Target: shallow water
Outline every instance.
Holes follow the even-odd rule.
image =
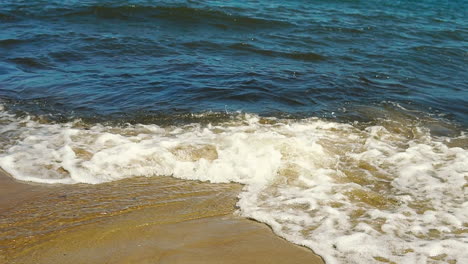
[[[237,204],[239,214],[269,224],[276,233],[290,241],[311,248],[329,263],[468,263],[466,250],[468,218],[467,184],[468,172],[467,105],[468,98],[466,41],[468,30],[465,1],[427,1],[332,1],[313,3],[302,1],[277,2],[255,1],[244,3],[213,1],[176,1],[155,3],[151,1],[6,1],[0,8],[0,81],[0,166],[18,180],[54,184],[73,184],[85,188],[138,176],[157,178],[163,176],[220,183],[236,182],[244,185]]]
[[[340,123],[316,118],[294,119],[263,118],[249,114],[239,114],[214,125],[195,123],[181,126],[133,125],[128,124],[123,126],[84,123],[79,120],[68,123],[48,123],[43,120],[36,121],[28,117],[21,119],[3,111],[1,135],[7,135],[0,158],[0,166],[19,180],[53,184],[62,183],[68,184],[81,183],[97,184],[141,176],[156,178],[167,175],[182,179],[208,181],[214,183],[238,182],[245,185],[238,198],[239,214],[269,224],[277,234],[295,243],[309,247],[330,263],[373,261],[405,263],[421,263],[434,260],[444,263],[463,262],[467,256],[465,250],[467,218],[466,182],[468,155],[466,134],[450,124],[428,118],[413,119],[398,112],[392,114],[392,119],[377,119],[373,122]],[[150,195],[144,203],[154,203]],[[429,127],[439,128],[432,135]],[[99,192],[89,197],[101,196]],[[442,130],[444,135],[436,135]]]
[[[72,232],[81,226],[94,224],[101,225],[112,223],[115,217],[126,216],[125,225],[117,225],[114,229],[123,229],[127,226],[138,225],[154,225],[169,224],[207,217],[224,215],[232,212],[240,186],[235,184],[213,184],[180,180],[169,177],[147,178],[134,178],[95,185],[80,184],[72,186],[35,186],[33,195],[21,203],[1,211],[0,216],[0,262],[4,257],[10,263],[26,263],[19,257],[30,257],[42,254],[33,252],[43,244],[67,232]],[[128,217],[133,214],[140,218]],[[59,249],[65,253],[71,253],[63,249]],[[105,229],[105,233],[113,233]]]

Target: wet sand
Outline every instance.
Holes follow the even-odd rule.
[[[213,184],[179,180],[168,177],[137,178],[97,185],[48,185],[26,184],[16,181],[0,170],[0,263],[259,263],[324,263],[321,259],[308,249],[294,245],[276,236],[266,225],[234,215],[236,198],[242,186],[235,184]]]

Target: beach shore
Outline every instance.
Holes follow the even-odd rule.
[[[276,236],[266,225],[234,215],[236,198],[242,186],[235,184],[213,184],[179,180],[167,177],[138,178],[97,185],[42,185],[21,183],[13,179],[3,171],[0,172],[0,263],[307,263],[316,264],[323,263],[321,258],[308,249],[294,245]]]

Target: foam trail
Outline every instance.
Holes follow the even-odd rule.
[[[269,224],[277,234],[295,243],[309,247],[322,256],[327,263],[428,263],[468,263],[467,242],[468,210],[467,191],[468,167],[468,152],[466,148],[466,136],[433,138],[429,131],[410,122],[404,123],[394,121],[371,125],[337,123],[318,119],[291,120],[267,119],[252,115],[242,115],[222,124],[204,126],[197,124],[175,127],[162,127],[151,125],[106,126],[99,124],[89,127],[79,121],[62,124],[46,124],[26,118],[20,119],[2,110],[0,117],[1,152],[0,166],[19,180],[49,183],[85,183],[96,184],[130,177],[168,175],[179,178],[215,182],[235,182],[246,184],[239,198],[239,214]]]

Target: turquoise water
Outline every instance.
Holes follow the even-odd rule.
[[[0,167],[18,180],[51,184],[98,184],[138,176],[152,177],[165,176],[218,183],[235,182],[245,185],[238,197],[237,214],[268,224],[276,234],[294,243],[305,246],[322,256],[327,263],[468,263],[468,148],[467,1],[444,1],[244,1],[8,1],[0,1]]]

